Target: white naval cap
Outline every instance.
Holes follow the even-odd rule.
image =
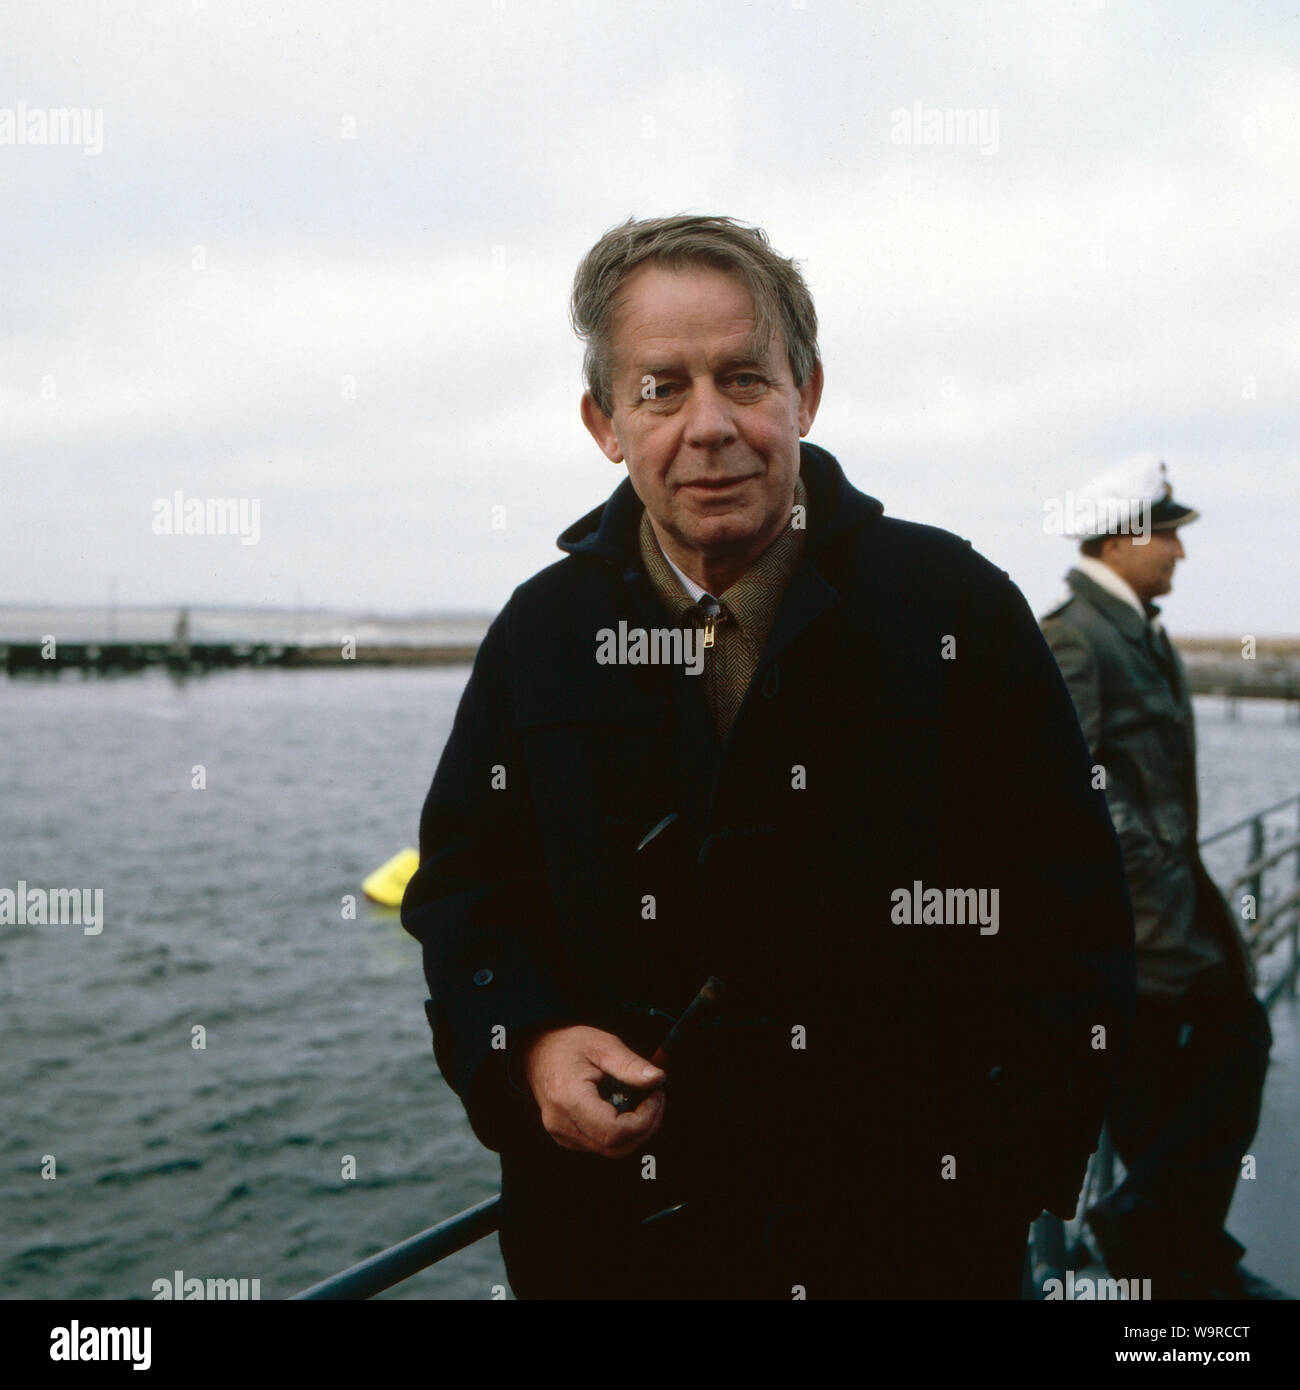
[[[1130,457],[1092,479],[1071,496],[1064,518],[1064,535],[1076,540],[1118,534],[1144,534],[1150,530],[1168,530],[1191,522],[1200,515],[1197,511],[1174,500],[1165,462],[1155,452],[1143,452]]]

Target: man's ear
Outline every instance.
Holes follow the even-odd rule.
[[[821,360],[817,359],[807,381],[799,391],[799,437],[805,437],[810,431],[818,409],[824,383],[824,375]]]
[[[623,463],[624,455],[618,441],[612,420],[599,406],[590,392],[585,392],[582,398],[580,410],[582,420],[586,428],[608,459],[615,463]]]

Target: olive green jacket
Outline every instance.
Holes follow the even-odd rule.
[[[1120,842],[1134,910],[1139,994],[1179,997],[1193,987],[1213,987],[1229,977],[1255,984],[1249,951],[1224,900],[1204,869],[1198,850],[1198,811],[1193,713],[1185,670],[1172,645],[1155,633],[1134,608],[1074,568],[1066,577],[1073,595],[1043,618],[1041,626],[1071,693],[1098,775],[1103,777],[1110,813]]]

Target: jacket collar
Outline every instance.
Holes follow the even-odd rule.
[[[826,450],[802,441],[800,447],[800,474],[808,491],[808,533],[804,550],[805,561],[813,558],[829,543],[858,526],[874,521],[884,512],[881,502],[850,485],[836,459]],[[608,500],[571,525],[558,537],[558,548],[574,555],[592,555],[626,568],[639,564],[638,530],[644,506],[625,477]]]
[[[1116,626],[1128,639],[1140,645],[1147,645],[1148,625],[1132,605],[1108,590],[1077,568],[1071,568],[1066,577],[1066,581],[1073,594],[1088,601]],[[1153,605],[1147,605],[1147,611],[1154,615],[1160,611]]]
[[[1138,596],[1127,582],[1116,572],[1100,560],[1085,555],[1081,555],[1075,559],[1074,567],[1099,586],[1125,602],[1145,620],[1147,614]]]

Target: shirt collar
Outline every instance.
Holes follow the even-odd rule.
[[[765,632],[770,627],[781,597],[802,557],[807,532],[805,527],[787,526],[747,571],[716,599],[744,633]],[[679,613],[699,604],[702,597],[715,598],[681,571],[666,555],[655,536],[647,513],[642,513],[639,541],[644,568],[660,596],[669,608]],[[794,501],[807,514],[807,490],[801,477],[796,479]]]
[[[1159,611],[1153,604],[1148,611],[1129,584],[1117,573],[1103,562],[1095,558],[1080,554],[1074,561],[1074,566],[1095,583],[1126,603],[1136,611],[1144,622],[1155,628],[1160,626],[1156,616]]]
[[[660,545],[659,548],[660,552],[676,577],[690,596],[693,602],[698,603],[706,595],[711,598],[715,597],[687,576],[672,560]],[[654,542],[658,545],[657,536]]]

